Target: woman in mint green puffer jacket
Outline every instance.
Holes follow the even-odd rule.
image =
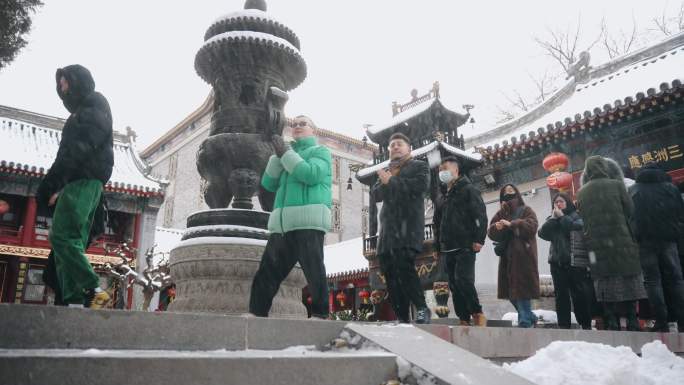
[[[324,146],[318,145],[315,136],[307,136],[299,139],[292,143],[292,148],[284,153],[282,157],[272,156],[269,161],[261,182],[265,189],[276,194],[273,211],[270,216],[268,224],[268,230],[273,233],[285,233],[295,230],[302,230],[307,229],[328,232],[331,227],[332,184],[331,165],[331,155],[329,149]]]

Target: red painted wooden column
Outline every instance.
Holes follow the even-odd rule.
[[[30,196],[27,201],[26,210],[23,220],[23,233],[21,241],[22,245],[27,246],[32,246],[35,238],[35,229],[37,209],[36,197]]]

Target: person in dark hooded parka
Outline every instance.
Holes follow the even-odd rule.
[[[591,330],[591,306],[593,302],[593,285],[589,270],[589,262],[583,234],[583,223],[570,196],[564,193],[559,193],[554,198],[552,204],[552,215],[548,217],[538,232],[539,237],[550,242],[549,257],[550,268],[554,286],[556,311],[560,328],[570,329],[571,325],[571,299],[577,321],[584,330]]]
[[[667,290],[674,311],[673,318],[677,320],[679,330],[684,332],[684,286],[677,244],[684,217],[684,203],[678,190],[669,180],[667,173],[655,164],[648,164],[638,172],[635,184],[629,190],[635,208],[631,223],[639,246],[639,254],[649,301],[654,311],[656,322],[652,331],[668,332],[668,312],[664,291]]]
[[[110,299],[108,294],[100,288],[100,281],[84,253],[88,245],[88,239],[95,213],[100,204],[104,186],[110,178],[113,167],[113,135],[111,110],[104,96],[95,91],[95,84],[91,73],[82,65],[72,65],[56,70],[57,92],[66,108],[71,114],[64,125],[56,158],[37,191],[37,201],[42,207],[55,206],[49,238],[55,259],[56,270],[63,301],[70,305],[82,307],[86,298],[91,298],[90,308],[103,308]]]
[[[636,301],[646,297],[638,250],[629,222],[633,212],[633,203],[626,190],[620,167],[611,159],[598,156],[592,156],[586,159],[584,171],[581,178],[582,186],[577,195],[579,213],[583,220],[591,273],[597,301],[603,306],[605,328],[611,330],[620,330],[620,316],[624,315],[627,320],[627,330],[638,332],[639,328],[636,311]]]

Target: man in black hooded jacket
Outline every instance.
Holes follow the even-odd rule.
[[[90,231],[97,208],[101,200],[104,185],[110,178],[113,166],[113,136],[111,111],[107,100],[95,90],[95,84],[91,74],[84,66],[72,65],[56,71],[57,92],[66,108],[71,114],[63,127],[60,144],[55,161],[38,188],[37,201],[42,206],[56,206],[49,237],[55,258],[56,271],[63,301],[71,306],[82,307],[86,297],[91,297],[90,308],[102,308],[109,302],[109,295],[99,287],[99,279],[85,255]]]
[[[678,252],[677,244],[684,216],[684,202],[677,188],[670,182],[666,173],[655,164],[648,164],[637,174],[636,183],[629,190],[635,209],[631,226],[634,231],[634,235],[639,245],[640,257],[646,289],[650,303],[654,310],[656,319],[654,331],[668,331],[668,312],[664,296],[664,289],[668,291],[669,297],[672,302],[672,309],[676,310],[675,319],[677,319],[680,332],[684,332],[684,282]]]
[[[442,193],[441,188],[434,191],[433,199],[435,206],[433,222],[435,231],[433,247],[435,252],[435,256],[439,258],[440,268],[446,270],[455,310],[460,321],[461,325],[469,325],[472,317],[474,326],[486,326],[486,321],[475,286],[475,267],[476,255],[481,249],[485,242],[488,224],[486,207],[481,196],[481,192],[474,186],[466,175],[461,174],[460,161],[456,158],[451,156],[443,159],[439,169],[439,178],[446,188],[446,192]]]

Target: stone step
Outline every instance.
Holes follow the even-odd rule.
[[[305,345],[323,346],[340,334],[346,322],[242,317],[213,314],[194,314],[163,312],[159,313],[115,310],[96,310],[37,305],[0,304],[0,349],[99,349],[210,350],[222,349],[231,350],[260,349],[275,350],[292,346]]]
[[[49,384],[150,385],[185,384],[198,385],[235,384],[267,384],[271,385],[288,384],[314,385],[363,384],[376,385],[395,378],[397,372],[396,355],[378,352],[344,353],[318,352],[296,348],[277,351],[254,350],[240,351],[193,351],[123,350],[86,350],[22,349],[0,350],[0,383],[10,385],[44,385]]]
[[[398,375],[403,383],[469,385],[473,384],[484,385],[534,385],[527,380],[498,366],[493,363],[412,325],[379,325],[355,323],[350,323],[345,326],[346,339],[358,345],[368,347],[365,341],[386,351],[396,354],[398,358]]]
[[[453,326],[432,324],[418,326],[423,330],[479,356],[500,363],[524,360],[555,341],[580,341],[605,344],[613,347],[624,346],[630,347],[635,353],[640,354],[642,346],[657,339],[667,346],[669,350],[678,355],[684,356],[684,333],[663,333],[589,330],[574,329],[570,330],[560,329],[532,328],[506,328]]]

